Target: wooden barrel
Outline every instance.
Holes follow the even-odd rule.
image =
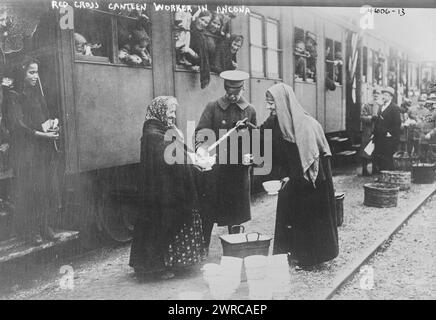
[[[420,164],[416,164],[412,165],[412,178],[414,183],[419,184],[430,184],[434,182],[435,178],[435,172],[436,164],[434,163],[418,163]]]
[[[385,208],[392,207],[396,207],[398,199],[399,187],[394,187],[386,184],[380,183],[369,183],[364,185],[364,205],[374,207]]]
[[[397,187],[401,190],[406,190],[410,189],[411,185],[411,172],[407,171],[381,171],[381,175],[378,181],[378,182],[386,184],[390,186]]]

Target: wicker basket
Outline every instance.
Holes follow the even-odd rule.
[[[256,233],[245,233],[231,234],[220,236],[221,241],[223,249],[223,256],[230,256],[242,258],[253,255],[263,255],[267,256],[269,251],[270,243],[272,238],[255,232]]]
[[[393,161],[394,167],[396,170],[407,171],[411,171],[412,167],[412,159],[409,155],[408,152],[403,151],[399,151],[393,154]]]
[[[385,208],[392,207],[396,207],[398,199],[399,187],[394,187],[386,184],[380,183],[369,183],[364,185],[364,205],[374,207]]]
[[[412,178],[414,183],[421,184],[430,184],[434,182],[435,178],[435,172],[436,164],[432,163],[433,164],[427,163],[421,163],[417,164],[412,165]]]
[[[394,187],[399,187],[400,190],[406,190],[410,189],[411,185],[411,172],[407,171],[381,171],[381,175],[378,181],[379,182]]]

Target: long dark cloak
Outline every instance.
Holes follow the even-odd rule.
[[[47,223],[47,214],[52,207],[50,202],[52,198],[50,177],[51,173],[50,165],[54,150],[53,142],[46,139],[36,137],[34,131],[42,131],[41,124],[50,118],[44,97],[38,92],[39,88],[27,88],[21,93],[13,91],[8,91],[7,122],[11,135],[11,149],[12,165],[14,173],[13,194],[15,209],[14,219],[16,232],[22,235],[32,232],[39,232],[38,228]]]
[[[290,177],[290,181],[279,194],[278,199],[273,254],[288,253],[302,265],[313,265],[335,258],[339,253],[334,192],[330,161],[330,157],[320,156],[320,162],[319,171],[315,186],[304,178],[297,146],[285,140],[280,136],[274,135],[274,131],[280,131],[278,121],[269,120],[262,128],[268,127],[273,129],[273,137],[277,138],[273,142],[273,150],[280,150],[273,153],[273,162],[280,166],[280,175]]]
[[[144,268],[150,271],[162,269],[164,265],[164,258],[169,245],[177,233],[192,216],[192,210],[197,204],[197,195],[191,170],[191,165],[175,164],[169,165],[164,158],[165,149],[174,141],[165,141],[164,137],[167,129],[160,121],[152,119],[145,122],[143,128],[143,135],[141,139],[140,176],[138,189],[142,198],[142,212],[138,215],[135,225],[130,260],[130,265],[135,268]],[[174,142],[177,146],[177,152],[184,152],[183,143]]]

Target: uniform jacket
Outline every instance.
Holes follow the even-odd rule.
[[[200,196],[203,208],[202,213],[208,217],[206,218],[217,222],[219,226],[239,224],[247,221],[251,219],[250,208],[250,182],[249,167],[239,164],[219,164],[219,153],[217,156],[217,163],[213,168],[211,172],[199,173],[199,184]],[[236,122],[245,118],[254,125],[256,125],[256,112],[253,106],[246,101],[243,97],[236,103],[231,103],[224,97],[218,98],[218,100],[208,103],[202,115],[198,125],[196,131],[207,128],[215,132],[216,140],[219,140],[219,129],[224,129],[229,130],[233,128]],[[229,160],[229,139],[226,140],[222,151],[227,151],[227,160]],[[202,143],[198,141],[197,146]],[[238,153],[242,153],[239,148]]]

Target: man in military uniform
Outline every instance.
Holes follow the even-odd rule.
[[[245,132],[235,132],[228,138],[222,142],[223,146],[216,147],[216,164],[211,171],[203,172],[199,175],[199,183],[200,197],[202,204],[204,233],[206,244],[209,245],[211,232],[215,222],[220,226],[228,226],[230,233],[232,225],[238,225],[251,219],[250,206],[250,180],[249,167],[241,162],[242,149],[247,145],[241,145],[238,136],[238,163],[231,163],[235,156],[231,154],[230,141],[234,139],[233,135],[240,135]],[[236,126],[240,126],[242,130],[247,130],[246,134],[250,134],[246,124],[256,125],[256,112],[254,108],[242,95],[245,80],[249,78],[248,74],[241,71],[234,70],[221,72],[220,77],[224,79],[225,95],[214,101],[208,103],[203,112],[196,130],[196,145],[198,154],[204,154],[212,142],[204,141],[201,135],[203,129],[213,130],[217,141],[220,136],[220,129],[229,130]],[[241,121],[246,118],[246,122]]]

